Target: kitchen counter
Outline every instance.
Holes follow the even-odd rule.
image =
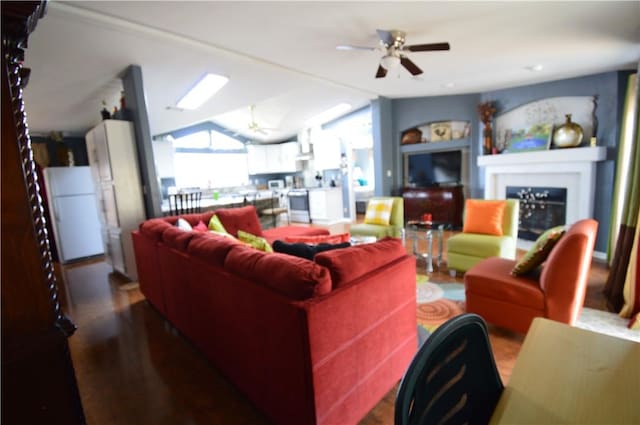
[[[209,197],[201,199],[201,212],[212,211],[221,208],[230,208],[241,207],[247,205],[254,205],[256,208],[259,214],[261,210],[268,208],[272,208],[272,203],[277,206],[280,201],[278,196],[273,196],[272,191],[265,191],[266,193],[257,192],[255,193],[225,195],[221,196],[216,200]],[[169,204],[168,200],[163,200],[162,205],[162,209],[163,215],[169,215]]]

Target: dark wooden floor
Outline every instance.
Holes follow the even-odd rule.
[[[204,357],[171,328],[145,300],[137,287],[110,273],[110,266],[100,260],[58,268],[63,307],[79,328],[69,341],[87,422],[91,425],[162,424],[173,425],[214,424],[268,424],[267,420],[229,383],[207,361]],[[523,340],[523,336],[490,326],[491,341],[501,376],[507,381]],[[607,268],[601,263],[594,261],[585,305],[603,310],[604,300],[601,294],[607,274]],[[360,423],[364,425],[393,423],[394,387]],[[430,276],[435,281],[462,281],[461,277],[451,278],[444,267]],[[424,264],[419,261],[418,270],[423,270]]]

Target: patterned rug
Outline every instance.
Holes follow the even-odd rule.
[[[428,277],[423,275],[417,275],[417,287],[416,291],[417,299],[417,313],[418,325],[430,333],[447,320],[464,312],[464,285],[459,283],[436,283],[428,281]]]
[[[464,313],[465,309],[465,300],[464,285],[460,283],[441,283],[430,281],[427,276],[417,275],[416,283],[417,309],[418,326],[423,330],[423,337],[431,333],[441,324],[451,318]],[[626,328],[627,321],[614,313],[597,310],[584,307],[577,321],[576,327],[634,341],[640,341],[640,331]]]

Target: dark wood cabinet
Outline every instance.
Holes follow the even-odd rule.
[[[45,12],[46,4],[42,2],[2,2],[2,79],[1,198],[1,227],[2,241],[1,260],[2,338],[2,424],[81,424],[85,422],[67,340],[76,328],[61,310],[58,297],[58,290],[45,223],[40,187],[24,110],[23,91],[30,72],[22,66],[28,36]]]
[[[449,223],[455,228],[462,228],[462,216],[464,205],[463,185],[447,186],[416,188],[402,188],[402,196],[404,200],[404,209],[405,221],[414,220],[419,220],[423,214],[428,213],[432,214],[433,221]]]

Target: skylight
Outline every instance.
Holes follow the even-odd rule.
[[[200,80],[184,97],[179,100],[177,107],[181,109],[187,109],[194,110],[199,107],[219,90],[229,81],[227,77],[209,73],[200,79]]]

